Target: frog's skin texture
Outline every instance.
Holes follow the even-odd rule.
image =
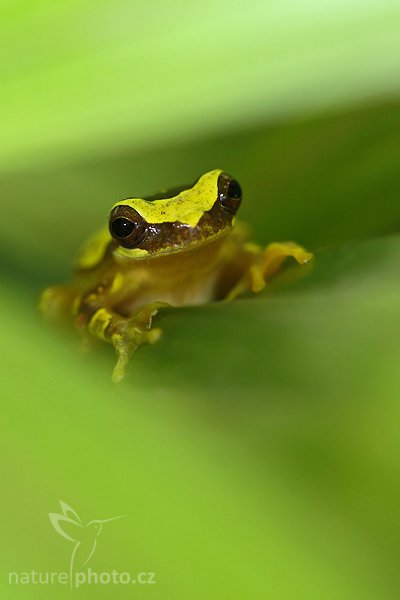
[[[108,225],[91,237],[83,248],[77,260],[75,276],[69,285],[44,289],[40,301],[40,310],[50,318],[71,318],[85,336],[99,338],[114,345],[117,355],[117,363],[113,372],[113,382],[122,381],[131,354],[142,344],[156,342],[162,334],[160,330],[152,327],[152,320],[161,306],[197,305],[220,300],[232,300],[246,291],[260,292],[269,278],[277,272],[287,257],[292,257],[301,265],[312,259],[312,254],[293,242],[270,243],[265,249],[249,242],[246,227],[237,223],[234,218],[241,201],[241,190],[238,183],[220,170],[213,170],[205,174],[193,185],[145,199],[138,198],[126,199],[116,203],[111,211]]]

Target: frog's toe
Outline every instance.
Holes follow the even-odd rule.
[[[150,344],[154,344],[161,338],[162,334],[162,330],[159,328],[154,328],[147,332],[147,342]]]
[[[117,384],[119,383],[125,378],[126,368],[129,361],[129,357],[128,356],[125,360],[123,357],[119,356],[116,364],[113,370],[112,377],[112,383]]]
[[[66,293],[65,289],[61,287],[50,287],[45,289],[40,296],[38,306],[41,313],[49,320],[57,320],[64,313],[65,313],[70,302],[70,295]]]
[[[147,343],[152,344],[156,343],[160,338],[162,334],[162,329],[156,328],[149,330],[145,330],[138,327],[128,327],[123,334],[114,336],[113,341],[117,356],[117,362],[114,368],[112,376],[112,383],[120,383],[125,377],[127,367],[131,356],[136,350],[140,346]]]
[[[47,315],[51,314],[52,310],[52,306],[54,305],[55,295],[55,288],[49,287],[44,290],[41,294],[38,305],[39,309],[42,314]]]

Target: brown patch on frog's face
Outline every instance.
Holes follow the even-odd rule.
[[[114,207],[110,214],[109,227],[114,243],[114,250],[123,257],[137,259],[161,254],[172,253],[213,240],[222,235],[228,233],[231,228],[232,220],[238,209],[241,201],[241,190],[238,182],[225,173],[220,173],[217,179],[215,201],[211,208],[203,213],[201,217],[194,226],[179,221],[147,222],[139,212],[127,204],[120,203]],[[175,198],[185,187],[170,193],[152,197],[148,202],[156,202],[162,199],[170,198],[173,203]]]

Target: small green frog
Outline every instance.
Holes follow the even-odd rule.
[[[243,196],[239,183],[221,170],[217,169],[203,174],[195,184],[145,198],[132,198],[119,201],[112,207],[108,225],[89,238],[78,257],[75,276],[69,285],[44,289],[40,301],[40,310],[50,318],[69,317],[82,332],[113,344],[118,355],[112,378],[114,382],[122,381],[131,354],[142,344],[157,342],[161,333],[160,329],[151,327],[153,318],[161,307],[170,306],[197,305],[220,300],[232,300],[249,289],[257,294],[264,288],[266,280],[278,271],[286,257],[292,257],[301,265],[312,259],[312,254],[293,242],[271,243],[264,249],[248,241],[248,233],[245,226],[237,223],[235,217]]]

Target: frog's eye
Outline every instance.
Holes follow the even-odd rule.
[[[219,199],[222,207],[228,212],[233,215],[235,214],[240,205],[241,200],[242,196],[242,191],[239,183],[228,175],[222,172],[218,180],[218,189]]]
[[[138,246],[143,240],[146,234],[146,224],[142,217],[133,209],[131,207],[124,205],[119,205],[113,209],[110,216],[109,225],[110,232],[114,239],[118,241],[121,246],[128,248],[133,248]]]
[[[227,192],[227,196],[232,199],[240,199],[242,195],[242,193],[241,188],[239,184],[236,180],[232,179],[229,184],[228,187]]]
[[[112,232],[114,236],[120,238],[124,238],[131,235],[135,228],[135,224],[123,217],[121,217],[114,219],[111,226],[112,228]]]

